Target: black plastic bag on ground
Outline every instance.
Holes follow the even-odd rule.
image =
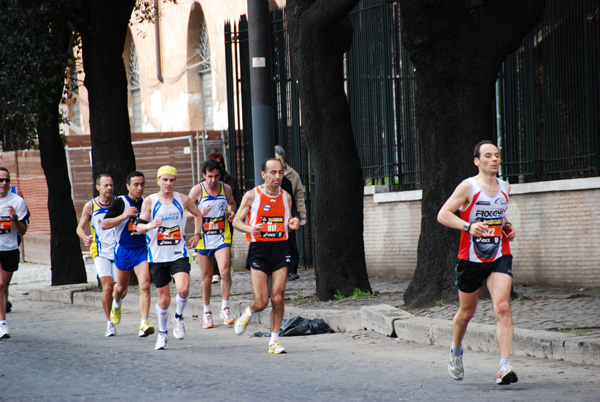
[[[288,319],[283,319],[280,329],[279,336],[294,336],[309,335],[329,333],[334,333],[334,332],[323,319],[308,319],[298,316]],[[268,333],[258,332],[253,335],[259,337],[267,337],[271,335]]]

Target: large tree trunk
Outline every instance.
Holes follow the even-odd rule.
[[[541,19],[545,0],[487,0],[482,2],[430,0],[405,0],[401,3],[402,40],[416,69],[416,124],[420,143],[423,174],[423,188],[421,233],[418,246],[418,260],[413,279],[403,298],[408,307],[420,307],[434,304],[436,299],[456,299],[456,290],[452,287],[460,234],[439,224],[436,219],[439,209],[460,181],[478,173],[472,161],[474,145],[482,139],[495,140],[495,83],[502,61],[519,46],[523,38]]]
[[[85,85],[88,91],[93,167],[94,178],[103,173],[112,175],[115,185],[115,194],[126,194],[125,181],[127,174],[136,168],[135,158],[131,141],[131,135],[127,101],[127,78],[122,56],[130,17],[136,0],[103,1],[85,0],[82,3],[82,13],[85,23],[81,28],[83,61],[85,73]]]
[[[87,282],[86,270],[81,251],[79,238],[76,233],[77,221],[74,204],[71,194],[71,186],[68,175],[68,170],[64,148],[59,132],[58,104],[61,98],[62,89],[58,80],[55,88],[45,92],[53,95],[48,98],[57,100],[47,105],[46,118],[38,127],[38,133],[41,163],[45,175],[48,188],[48,204],[51,234],[51,256],[52,286]],[[35,219],[35,210],[33,214],[32,219]]]
[[[343,55],[351,46],[352,28],[346,15],[359,0],[287,0],[286,13],[293,66],[298,82],[303,130],[315,175],[315,199],[312,210],[312,222],[315,246],[316,290],[319,300],[330,300],[339,290],[344,297],[349,295],[357,288],[364,291],[371,291],[366,269],[363,235],[363,181],[359,158],[352,132],[349,107],[344,90],[343,71]]]

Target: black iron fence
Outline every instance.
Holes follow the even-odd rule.
[[[503,156],[502,175],[513,183],[599,176],[600,133],[600,23],[587,17],[599,7],[599,0],[548,0],[542,22],[525,38],[521,47],[505,61],[499,75],[497,90],[497,133]],[[346,59],[347,91],[351,110],[354,133],[366,184],[384,184],[399,190],[417,189],[421,187],[419,144],[414,117],[414,78],[412,65],[401,44],[398,0],[362,0],[349,16],[354,28],[353,45]],[[242,16],[237,27],[226,24],[225,32],[228,88],[230,156],[233,168],[245,189],[254,185],[252,147],[249,69],[246,16]],[[288,161],[299,173],[309,192],[309,203],[313,183],[308,155],[303,139],[296,82],[290,61],[284,14],[276,11],[272,19],[273,66],[277,140],[288,152]]]
[[[399,190],[408,190],[420,187],[420,164],[414,114],[414,70],[407,54],[400,42],[399,9],[396,3],[379,0],[363,0],[349,15],[354,30],[352,47],[347,54],[347,92],[351,109],[353,129],[366,183],[371,184],[384,184]]]
[[[499,138],[502,146],[503,164],[503,175],[513,183],[599,176],[600,131],[600,24],[587,21],[588,15],[594,12],[600,5],[597,0],[564,1],[558,0],[548,0],[546,10],[542,21],[537,28],[527,35],[518,51],[508,57],[503,66],[498,83]]]

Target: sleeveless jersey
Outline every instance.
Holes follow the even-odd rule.
[[[505,221],[504,216],[507,209],[509,199],[505,182],[496,178],[499,185],[498,191],[493,196],[486,193],[475,179],[473,177],[466,179],[471,185],[471,202],[464,210],[460,209],[460,214],[462,219],[471,223],[480,222],[487,222],[488,230],[482,237],[474,237],[463,230],[461,237],[458,258],[464,260],[475,262],[491,262],[505,255],[510,254],[510,247],[507,239],[503,232],[504,223]]]
[[[16,216],[21,220],[27,215],[28,211],[26,204],[23,198],[9,191],[5,197],[0,198],[0,251],[11,251],[19,248],[18,239],[18,232],[8,212],[8,206],[12,205],[15,210]]]
[[[114,235],[116,243],[116,247],[115,252],[117,252],[120,247],[130,250],[138,249],[146,246],[146,241],[144,236],[133,229],[139,217],[140,211],[138,208],[138,213],[134,216],[132,216],[120,223],[114,227]],[[118,196],[123,200],[125,209],[134,206],[125,195]]]
[[[92,199],[92,212],[90,220],[90,227],[93,240],[90,246],[90,251],[93,258],[100,256],[108,259],[112,261],[114,257],[115,240],[113,228],[104,231],[101,227],[101,223],[109,209],[109,207],[103,207],[98,204],[95,199]]]
[[[259,235],[254,236],[247,232],[246,236],[247,240],[251,242],[284,241],[288,240],[288,224],[290,217],[290,209],[285,191],[279,187],[279,194],[273,197],[263,193],[259,186],[254,188],[255,194],[254,201],[248,214],[247,221],[250,226],[258,224],[263,224]]]
[[[167,205],[162,204],[155,193],[149,197],[152,202],[150,222],[159,216],[162,220],[161,226],[150,230],[146,233],[146,237],[148,245],[148,261],[152,263],[168,262],[172,262],[180,258],[187,258],[187,250],[185,246],[185,228],[187,219],[184,213],[184,207],[179,192],[173,192],[173,201]]]
[[[224,183],[220,181],[220,193],[215,197],[211,196],[206,190],[203,183],[201,183],[201,196],[197,206],[200,210],[208,206],[212,207],[208,214],[202,218],[202,227],[199,233],[201,236],[196,249],[201,250],[210,250],[217,249],[224,244],[231,244],[232,240],[232,235],[230,225],[227,219],[227,209],[228,203]]]

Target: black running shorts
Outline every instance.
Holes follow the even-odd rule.
[[[284,267],[288,267],[291,260],[290,249],[287,241],[273,241],[269,242],[251,242],[249,248],[246,264],[246,269],[255,269],[263,272],[270,276],[275,271]]]
[[[461,291],[467,293],[472,293],[476,291],[482,286],[484,282],[492,272],[504,273],[510,275],[512,278],[512,255],[505,255],[492,262],[486,263],[480,263],[463,260],[459,260],[455,268],[456,276],[455,286]]]
[[[156,288],[160,288],[169,284],[173,275],[180,272],[190,273],[191,268],[188,257],[178,259],[172,262],[150,263],[149,268],[151,276]]]

